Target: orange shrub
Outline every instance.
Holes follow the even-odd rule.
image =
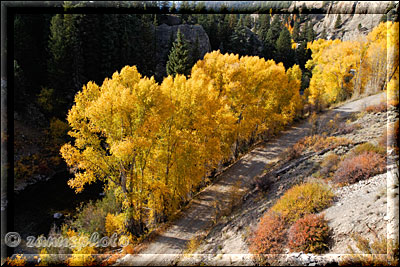
[[[298,251],[302,251],[306,253],[322,253],[328,249],[328,244],[330,236],[328,222],[325,220],[323,215],[318,215],[310,214],[296,221],[292,226],[289,231],[289,242],[288,244],[291,252]]]
[[[307,214],[319,212],[331,204],[334,196],[333,192],[329,188],[323,184],[314,182],[294,186],[285,193],[277,202],[271,209],[273,211],[279,214],[288,222],[294,222],[300,218]]]
[[[352,184],[358,182],[358,181],[367,179],[375,175],[382,173],[386,171],[386,162],[385,157],[377,153],[367,151],[359,155],[347,158],[340,163],[336,172],[335,173],[333,178],[334,182],[342,184]]]
[[[253,237],[252,237],[250,249],[251,253],[256,254],[277,254],[282,253],[287,241],[287,228],[284,220],[278,214],[271,212],[267,212],[262,218],[258,225]]]

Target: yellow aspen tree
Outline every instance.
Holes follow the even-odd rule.
[[[132,218],[140,224],[144,221],[149,186],[152,182],[152,177],[148,175],[146,169],[162,123],[166,114],[165,109],[168,103],[166,97],[162,94],[153,78],[142,78],[135,67],[126,66],[119,72],[114,73],[111,79],[106,79],[100,87],[90,81],[75,97],[75,104],[68,113],[68,121],[72,129],[69,134],[76,139],[74,144],[65,144],[61,149],[61,154],[68,165],[75,171],[75,175],[68,184],[78,192],[82,190],[85,184],[93,182],[98,179],[106,181],[109,187],[119,192],[124,201],[125,207],[131,209]]]
[[[354,86],[353,82],[354,74],[358,70],[357,65],[360,60],[361,55],[360,51],[355,43],[351,41],[342,42],[339,40],[325,40],[321,39],[314,42],[308,46],[312,51],[312,59],[307,62],[306,67],[312,70],[313,75],[310,82],[309,91],[309,102],[318,106],[317,109],[319,109],[320,105],[329,104],[344,100],[350,97],[352,94]]]

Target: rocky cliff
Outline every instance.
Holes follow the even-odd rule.
[[[183,33],[185,38],[191,46],[189,47],[193,47],[198,37],[198,45],[200,57],[202,59],[204,55],[211,50],[210,42],[208,36],[201,25],[189,25],[185,24],[175,25],[170,26],[166,24],[162,24],[158,26],[157,25],[156,34],[157,49],[156,56],[157,60],[156,71],[156,78],[159,79],[166,76],[166,64],[170,50],[171,46],[171,40],[175,40],[179,28],[182,34]]]
[[[388,1],[293,1],[288,11],[292,12],[304,6],[309,10],[322,10],[323,14],[312,14],[313,19],[314,29],[319,39],[323,30],[325,29],[328,39],[335,39],[339,38],[343,40],[348,40],[356,38],[360,34],[364,35],[370,32],[374,27],[378,25],[382,16],[390,11],[394,13],[398,12],[398,2]],[[342,23],[341,27],[335,29],[335,24],[340,14]]]

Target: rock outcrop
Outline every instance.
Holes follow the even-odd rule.
[[[361,34],[365,35],[371,31],[374,27],[378,25],[382,16],[391,3],[390,1],[369,2],[358,1],[354,2],[340,2],[331,4],[327,7],[328,9],[324,19],[318,22],[314,25],[314,29],[318,35],[325,29],[328,37],[336,39],[339,38],[343,40],[350,40],[355,38]],[[342,22],[342,26],[335,30],[335,23],[340,13]]]
[[[328,39],[333,39],[350,40],[356,38],[360,35],[367,35],[373,28],[379,24],[382,15],[393,9],[396,10],[398,7],[398,2],[393,4],[393,1],[322,1],[293,1],[293,2],[287,11],[292,12],[305,6],[309,10],[321,10],[323,14],[312,14],[314,27],[318,39],[325,28]],[[340,13],[342,24],[337,30],[334,26]]]
[[[171,46],[171,40],[174,41],[176,37],[179,28],[181,32],[190,45],[190,47],[193,47],[198,37],[198,46],[200,58],[203,58],[205,54],[211,50],[210,42],[208,36],[201,25],[191,25],[183,24],[170,26],[166,24],[162,24],[158,26],[157,25],[156,34],[157,49],[156,56],[157,60],[156,71],[156,78],[159,80],[166,76],[166,64],[170,50]]]

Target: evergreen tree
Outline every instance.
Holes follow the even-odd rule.
[[[166,67],[168,75],[173,75],[180,74],[189,75],[191,68],[191,64],[189,56],[189,50],[188,45],[185,39],[183,34],[181,32],[178,28],[177,37],[174,43],[171,51],[169,55]]]
[[[314,41],[315,37],[315,31],[313,30],[313,26],[311,22],[310,21],[307,25],[306,32],[306,39],[309,43],[310,42]]]
[[[166,13],[169,11],[169,1],[161,1],[161,12]]]
[[[199,2],[195,5],[194,9],[195,13],[202,13],[206,12],[206,7],[204,2]]]
[[[336,21],[335,24],[335,29],[337,29],[341,27],[342,25],[341,16],[339,13]]]
[[[279,15],[274,15],[272,22],[267,34],[267,41],[271,43],[275,43],[279,37],[282,28],[282,24],[280,20]]]
[[[192,67],[200,58],[200,54],[199,43],[198,33],[196,36],[196,40],[193,46],[192,53],[192,65],[191,63]]]
[[[259,28],[257,32],[258,35],[263,42],[267,41],[266,40],[267,34],[270,27],[270,16],[267,14],[261,14],[259,17]]]
[[[154,75],[155,64],[156,64],[154,56],[157,48],[155,47],[156,43],[155,37],[156,31],[155,33],[156,28],[154,27],[149,14],[143,14],[140,19],[140,27],[139,29],[140,33],[135,36],[140,36],[139,41],[139,47],[138,45],[139,50],[135,57],[140,59],[138,63],[139,67],[138,69],[145,75],[150,77],[150,76]],[[134,42],[132,41],[132,45],[134,46]]]
[[[303,24],[302,28],[301,28],[299,40],[300,42],[308,40],[307,39],[307,31],[309,27],[309,22],[305,22],[307,23]]]
[[[273,59],[276,54],[276,44],[277,40],[279,37],[282,27],[279,16],[278,15],[274,15],[271,25],[267,33],[266,39],[264,45],[264,51],[263,53],[265,58],[269,59]]]
[[[252,29],[252,19],[250,15],[251,14],[246,14],[243,19],[244,26],[249,27],[247,28]]]
[[[289,30],[285,27],[283,27],[276,44],[277,57],[277,61],[279,62],[283,62],[284,65],[286,69],[290,67],[294,64],[293,59],[293,51],[291,47],[291,38]]]
[[[250,42],[250,37],[247,35],[245,26],[243,26],[243,22],[242,18],[240,18],[230,38],[230,40],[228,48],[229,52],[231,52],[241,55],[239,56],[249,55],[252,53],[250,52],[252,48]]]
[[[176,13],[177,10],[175,1],[173,1],[171,6],[169,10],[170,13]]]
[[[181,18],[183,23],[186,23],[189,16],[190,11],[190,7],[188,1],[183,1],[180,3],[179,10],[180,15],[181,13]]]
[[[302,41],[295,51],[295,56],[296,64],[300,66],[300,67],[304,72],[305,68],[305,65],[308,60],[311,59],[311,50],[309,49],[307,49],[307,43],[306,41]]]
[[[296,42],[299,42],[300,40],[300,26],[298,22],[296,20],[294,23],[292,35],[292,39]]]

